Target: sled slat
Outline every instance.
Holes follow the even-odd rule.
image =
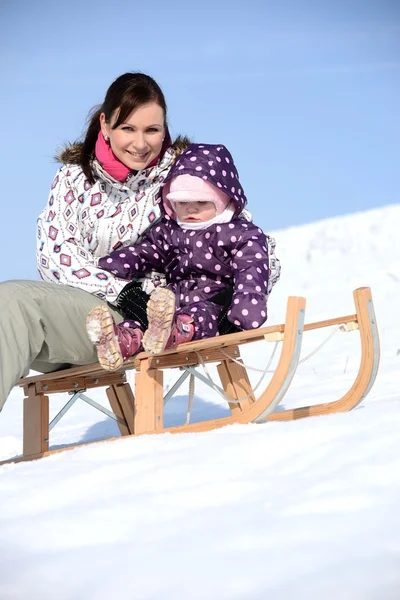
[[[17,385],[21,387],[25,386],[28,383],[42,382],[55,381],[61,379],[70,379],[81,376],[92,376],[95,378],[98,376],[104,376],[105,372],[99,364],[100,363],[94,363],[92,364],[72,367],[48,373],[25,377],[20,379]]]
[[[201,361],[205,363],[213,363],[220,361],[224,361],[229,357],[237,358],[240,356],[238,351],[237,346],[232,347],[227,347],[223,349],[219,348],[211,348],[207,350],[200,350],[197,352],[182,352],[165,356],[164,355],[156,356],[148,356],[150,368],[158,369],[173,368],[184,366],[195,365],[199,364]],[[142,361],[137,359],[136,364],[136,368],[140,370]]]
[[[58,379],[54,381],[49,380],[45,381],[40,381],[35,384],[37,393],[46,393],[78,391],[79,390],[83,391],[89,389],[106,386],[107,385],[123,383],[125,382],[125,373],[110,373],[100,375],[97,377],[68,377],[64,379]]]

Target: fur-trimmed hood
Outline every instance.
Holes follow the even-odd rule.
[[[56,161],[65,164],[81,165],[81,158],[82,142],[75,142],[70,144],[65,144],[57,153],[55,157]],[[188,137],[179,135],[172,144],[172,148],[176,157],[189,147],[192,142]]]
[[[239,175],[234,163],[232,155],[224,145],[220,144],[201,144],[193,143],[181,152],[179,157],[174,163],[165,180],[162,185],[162,198],[163,204],[162,208],[167,215],[176,218],[174,210],[170,202],[167,197],[170,189],[171,181],[176,177],[180,175],[189,175],[204,179],[226,194],[234,204],[236,209],[236,214],[238,214],[246,208],[247,200],[239,179]]]

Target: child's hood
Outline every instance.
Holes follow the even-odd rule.
[[[237,215],[247,206],[247,199],[239,180],[238,172],[234,164],[233,159],[228,149],[222,144],[215,145],[211,144],[191,144],[177,158],[163,184],[161,192],[162,196],[162,207],[167,215],[174,217],[175,214],[169,201],[166,197],[169,191],[171,180],[177,176],[186,174],[198,177],[207,180],[227,194],[236,205],[237,209],[235,214]]]

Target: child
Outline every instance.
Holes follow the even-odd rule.
[[[134,279],[152,270],[165,273],[168,287],[159,287],[152,293],[147,305],[148,324],[139,316],[116,325],[106,306],[94,308],[87,318],[88,335],[97,348],[99,361],[106,370],[119,369],[125,359],[135,355],[143,347],[148,352],[156,354],[181,343],[219,335],[218,323],[223,315],[224,298],[232,296],[226,318],[238,329],[243,330],[261,327],[267,317],[267,297],[280,275],[280,264],[274,254],[275,241],[265,235],[259,227],[236,216],[245,208],[247,202],[231,154],[223,145],[192,144],[177,158],[162,187],[162,209],[165,216],[147,232],[139,243],[115,251],[99,260],[99,266],[120,278]]]

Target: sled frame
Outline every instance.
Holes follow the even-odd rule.
[[[361,287],[353,291],[355,314],[304,324],[306,300],[302,297],[288,297],[285,323],[277,325],[186,343],[157,355],[149,355],[143,352],[125,363],[119,371],[110,373],[103,371],[98,363],[20,379],[18,385],[24,389],[23,414],[23,456],[3,460],[0,464],[36,459],[58,452],[90,444],[121,439],[117,437],[71,445],[54,449],[49,448],[49,394],[68,391],[73,396],[51,423],[57,421],[79,397],[93,405],[97,405],[83,393],[87,390],[104,386],[113,413],[99,405],[95,406],[116,420],[122,437],[126,437],[144,434],[198,432],[207,431],[236,423],[264,423],[268,421],[284,421],[351,410],[361,402],[369,392],[377,375],[380,353],[378,332],[370,287]],[[356,379],[347,393],[335,401],[277,412],[273,412],[285,395],[295,374],[299,359],[303,332],[327,327],[339,324],[344,331],[359,330],[361,345],[361,360]],[[163,410],[165,402],[173,395],[189,374],[188,368],[196,367],[200,362],[216,363],[223,390],[232,401],[228,403],[231,412],[230,416],[171,427],[164,427]],[[239,346],[259,340],[282,341],[281,355],[266,389],[255,399],[245,366],[233,361],[240,359]],[[172,368],[184,370],[178,380],[165,396],[163,389],[163,370]],[[135,396],[126,380],[126,370],[135,369]]]

